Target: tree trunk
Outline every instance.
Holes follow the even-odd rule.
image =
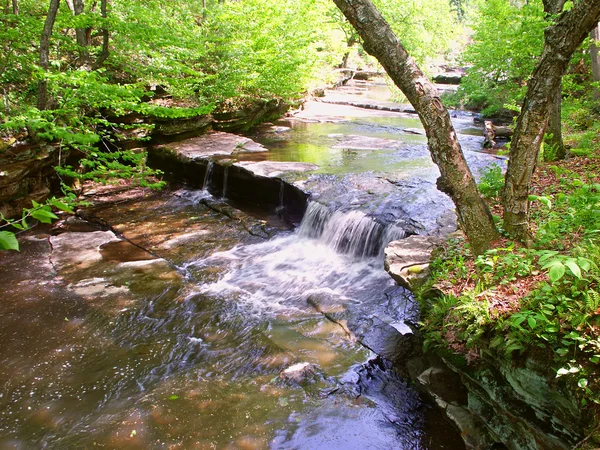
[[[55,22],[59,7],[60,0],[50,0],[49,8],[42,34],[40,41],[40,65],[46,72],[49,66],[49,58],[50,40],[53,28]],[[47,79],[44,77],[38,81],[38,86],[37,107],[41,110],[47,109],[48,103]]]
[[[87,63],[89,59],[88,43],[88,29],[85,27],[79,27],[75,29],[76,35],[76,41],[79,48],[79,57],[77,63],[78,65],[82,65]],[[84,13],[84,4],[83,0],[73,0],[73,12],[76,17]]]
[[[515,238],[527,244],[532,244],[532,236],[528,228],[529,210],[529,203],[528,199],[531,177],[535,169],[551,106],[551,102],[560,85],[561,79],[573,53],[590,31],[598,22],[600,15],[600,0],[579,0],[569,11],[563,12],[555,24],[545,29],[545,48],[532,74],[517,123],[510,150],[510,157],[506,177],[504,200],[504,228]]]
[[[560,160],[566,158],[566,149],[562,137],[562,120],[561,116],[562,96],[562,79],[559,85],[553,95],[551,101],[551,106],[546,133],[545,146],[549,147],[548,152],[545,156],[550,155],[552,160]],[[557,15],[561,13],[564,7],[565,0],[543,0],[544,12],[548,15]]]
[[[471,172],[467,165],[448,113],[441,101],[437,90],[429,81],[406,51],[379,12],[370,0],[334,0],[334,2],[357,31],[362,40],[365,51],[377,58],[393,81],[402,91],[416,110],[427,134],[429,149],[433,160],[439,168],[441,175],[437,182],[438,189],[448,194],[452,199],[456,207],[459,224],[465,232],[475,254],[481,254],[499,237],[489,209],[479,194]]]
[[[14,15],[18,15],[19,13],[18,0],[12,0],[12,11]]]
[[[551,101],[551,104],[548,119],[548,125],[546,131],[546,138],[544,142],[545,147],[544,159],[549,161],[565,159],[567,155],[565,146],[562,137],[562,120],[561,115],[562,93],[562,73],[561,75],[561,79]]]
[[[596,82],[600,82],[600,57],[599,46],[598,42],[600,41],[600,24],[597,24],[594,28],[590,33],[591,44],[590,47],[591,60],[593,80]],[[594,88],[594,100],[600,100],[600,88]]]
[[[107,12],[107,4],[108,0],[101,0],[101,16],[104,20],[104,24],[101,31],[102,37],[102,49],[101,53],[95,63],[93,64],[92,69],[95,70],[102,66],[105,60],[110,56],[109,41],[109,31],[106,26]]]

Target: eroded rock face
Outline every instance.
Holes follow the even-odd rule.
[[[8,147],[0,151],[0,211],[6,218],[21,216],[22,209],[32,206],[31,199],[41,203],[49,196],[58,179],[54,169],[60,158],[64,160],[69,156],[69,152],[50,145],[26,145],[28,146]]]
[[[583,425],[580,420],[580,413],[574,397],[557,386],[553,386],[545,373],[545,368],[529,360],[524,367],[516,367],[511,363],[486,358],[475,367],[458,367],[443,358],[430,354],[410,360],[407,366],[412,378],[432,397],[449,418],[461,431],[467,447],[475,449],[489,448],[494,444],[517,450],[568,449],[584,438]]]
[[[154,167],[161,169],[170,177],[178,181],[184,181],[192,186],[205,189],[215,196],[221,197],[231,201],[237,206],[247,206],[283,216],[292,223],[299,223],[306,209],[308,194],[292,184],[285,181],[283,177],[290,173],[304,172],[316,169],[315,165],[306,163],[261,161],[257,162],[248,161],[239,163],[229,159],[218,159],[227,156],[233,156],[238,153],[259,152],[267,151],[263,146],[247,138],[223,132],[214,132],[199,137],[170,144],[156,146],[149,149],[148,163]]]

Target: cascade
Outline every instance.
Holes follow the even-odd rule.
[[[283,209],[284,205],[284,200],[285,184],[283,180],[280,180],[279,202],[279,208],[282,209]]]
[[[226,199],[227,194],[227,190],[228,172],[229,166],[225,166],[224,169],[223,181],[222,198],[225,199]]]
[[[344,253],[363,258],[381,253],[389,241],[406,238],[406,231],[396,224],[385,226],[379,223],[361,211],[356,210],[350,211],[333,210],[317,202],[311,202],[304,217],[299,229],[299,236],[314,238],[325,243],[340,253]]]
[[[214,165],[214,161],[209,161],[207,165],[205,174],[203,182],[202,189],[203,191],[207,191],[211,178]]]

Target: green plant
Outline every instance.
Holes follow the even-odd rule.
[[[479,191],[486,198],[499,198],[504,187],[504,176],[501,167],[496,164],[491,164],[482,170],[481,180],[478,184]]]
[[[43,223],[49,223],[58,218],[52,211],[52,207],[68,213],[73,213],[72,205],[62,199],[57,199],[54,197],[41,204],[32,200],[32,208],[24,209],[20,219],[6,219],[0,212],[0,229],[4,228],[15,229],[21,231],[27,230],[30,226],[28,221],[30,218]],[[12,250],[19,251],[19,244],[13,231],[4,230],[0,232],[0,250]]]

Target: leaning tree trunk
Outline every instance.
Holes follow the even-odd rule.
[[[579,0],[569,11],[562,13],[556,23],[545,30],[545,45],[544,50],[532,74],[517,123],[510,150],[510,157],[506,177],[504,197],[504,229],[515,238],[531,245],[533,239],[528,226],[529,214],[529,203],[528,199],[531,177],[535,169],[551,106],[551,102],[573,53],[596,24],[600,16],[600,0]]]
[[[448,194],[452,199],[456,207],[459,223],[466,234],[473,250],[477,254],[483,253],[499,236],[489,209],[479,194],[473,177],[464,157],[448,112],[442,103],[437,90],[425,76],[404,48],[387,23],[370,0],[333,0],[338,7],[357,31],[363,42],[364,49],[370,54],[377,58],[393,81],[402,91],[416,110],[427,134],[429,149],[433,160],[439,168],[441,175],[437,182],[438,189]]]
[[[40,65],[46,72],[49,66],[49,58],[50,40],[53,28],[55,22],[59,7],[60,0],[50,0],[49,8],[42,34],[40,41]],[[47,80],[44,73],[42,80],[41,78],[38,82],[38,86],[37,105],[38,109],[43,110],[47,108],[48,103]]]
[[[600,24],[597,24],[590,33],[590,37],[591,41],[590,50],[592,71],[593,81],[600,82],[600,53],[599,49],[600,43]],[[594,100],[600,100],[600,88],[594,88]]]

